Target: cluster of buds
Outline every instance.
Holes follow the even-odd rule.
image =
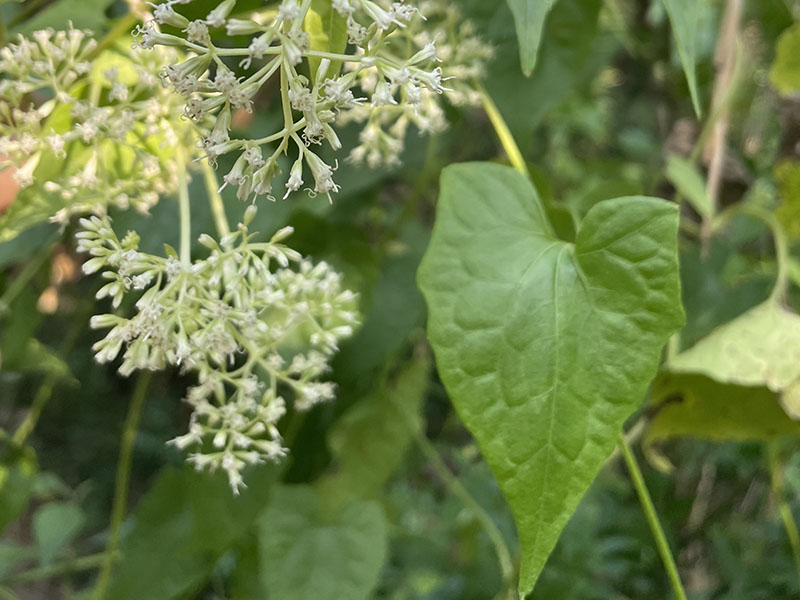
[[[223,177],[225,185],[237,186],[240,199],[264,195],[272,200],[273,181],[280,172],[279,158],[286,154],[293,157],[284,197],[302,188],[310,172],[312,183],[307,184],[310,193],[329,195],[339,189],[332,176],[336,168],[319,157],[319,146],[326,142],[334,151],[342,148],[334,126],[342,119],[370,118],[362,138],[376,138],[384,161],[399,154],[400,148],[375,130],[389,120],[399,124],[393,128],[392,139],[401,139],[410,120],[424,132],[438,130],[444,124],[437,97],[451,90],[444,85],[448,78],[437,55],[437,36],[422,33],[420,11],[406,3],[383,0],[333,0],[324,22],[333,24],[322,37],[314,28],[320,26],[324,16],[314,12],[311,0],[283,0],[276,10],[254,14],[248,19],[230,17],[236,0],[224,0],[204,18],[190,21],[175,8],[186,0],[170,0],[155,7],[154,20],[140,30],[139,47],[150,49],[159,46],[178,47],[187,53],[187,60],[164,67],[163,76],[177,94],[185,98],[185,116],[196,121],[213,114],[216,123],[201,140],[203,150],[212,162],[225,153],[239,153],[230,171]],[[284,128],[259,139],[231,139],[230,130],[233,110],[251,110],[254,95],[274,77],[280,81]],[[245,47],[217,47],[212,41],[216,28],[232,36],[247,36],[250,41]],[[163,25],[177,28],[183,35],[163,34],[158,28]],[[372,151],[367,151],[370,163],[376,163]],[[466,59],[473,60],[474,46]],[[476,54],[487,55],[483,46]],[[453,45],[448,54],[458,53]]]
[[[286,411],[284,396],[293,400],[295,409],[304,410],[334,397],[334,385],[318,380],[328,369],[329,360],[340,340],[351,335],[357,323],[356,295],[342,287],[341,277],[324,262],[313,264],[282,243],[292,229],[281,229],[267,242],[255,242],[247,227],[256,210],[250,206],[239,229],[217,241],[204,233],[199,240],[210,252],[207,258],[191,263],[172,253],[163,258],[138,251],[139,236],[131,232],[119,240],[106,216],[81,219],[82,231],[78,234],[80,250],[92,256],[83,264],[85,273],[101,271],[109,282],[98,291],[97,298],[109,297],[117,308],[127,293],[141,293],[132,319],[108,313],[92,317],[91,327],[110,330],[94,347],[98,362],[105,363],[124,355],[119,371],[126,376],[137,370],[159,370],[171,365],[197,375],[197,385],[189,389],[185,400],[194,408],[188,433],[172,441],[180,448],[197,447],[189,460],[199,469],[224,469],[235,492],[243,485],[242,470],[248,465],[281,458],[285,452],[276,424]]]
[[[425,21],[415,19],[406,27],[397,31],[388,44],[398,49],[413,47],[429,53],[426,57],[441,63],[436,75],[448,85],[446,97],[452,104],[461,107],[479,107],[482,99],[477,85],[486,76],[488,65],[494,55],[493,47],[483,42],[477,35],[473,24],[464,19],[457,5],[447,0],[425,0],[419,4],[419,11],[426,16]],[[357,74],[359,87],[374,99],[369,105],[358,104],[342,112],[339,123],[354,122],[362,124],[358,145],[350,151],[349,158],[357,164],[365,163],[372,167],[398,164],[409,126],[413,125],[420,133],[436,133],[445,130],[447,123],[437,90],[418,82],[403,87],[403,101],[397,101],[393,94],[383,102],[374,102],[375,94],[387,89],[381,85],[385,82],[373,70],[361,69],[349,62],[344,68]]]
[[[176,186],[175,151],[181,147],[193,152],[195,135],[188,124],[181,121],[182,105],[161,83],[157,75],[161,62],[175,58],[175,51],[162,50],[158,55],[126,56],[112,49],[97,55],[97,44],[86,31],[71,28],[65,31],[42,30],[0,49],[0,159],[15,166],[14,178],[25,193],[25,202],[16,202],[13,208],[15,219],[21,212],[65,222],[71,214],[86,212],[99,204],[114,204],[123,208],[131,206],[145,212],[158,200],[159,194],[170,193]]]

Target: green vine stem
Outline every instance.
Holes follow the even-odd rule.
[[[188,186],[188,175],[185,154],[183,148],[178,148],[176,156],[178,167],[178,194],[180,218],[180,259],[183,264],[188,266],[191,262],[191,209]]]
[[[501,144],[513,167],[526,177],[531,178],[524,158],[509,128],[497,106],[487,91],[481,84],[476,82],[477,88],[481,95],[483,107],[493,126]]]
[[[732,206],[717,216],[712,223],[712,231],[718,230],[726,226],[735,216],[743,214],[761,220],[771,231],[774,241],[778,271],[775,284],[770,296],[772,300],[779,301],[785,296],[788,289],[790,256],[788,239],[783,226],[773,213],[755,206],[740,203]]]
[[[210,206],[218,234],[222,237],[230,233],[230,228],[227,219],[223,200],[219,191],[219,183],[214,169],[208,161],[208,158],[201,161]]]
[[[146,371],[140,375],[133,393],[123,429],[113,502],[108,544],[92,600],[106,600],[112,571],[119,549],[122,527],[125,517],[133,453],[138,427],[152,377],[152,372]]]
[[[491,517],[481,505],[470,493],[453,473],[441,457],[439,453],[415,421],[406,408],[398,402],[394,401],[401,414],[408,429],[413,436],[418,447],[452,494],[458,498],[476,517],[486,533],[495,549],[503,580],[504,590],[498,600],[503,599],[512,600],[516,598],[515,587],[515,569],[510,550],[501,532]]]
[[[771,490],[778,506],[778,510],[789,540],[792,550],[799,579],[800,577],[800,532],[790,507],[786,499],[784,487],[784,481],[783,466],[779,458],[778,446],[776,442],[772,442],[767,445],[767,459],[771,485]]]
[[[676,600],[687,600],[687,598],[676,564],[654,506],[635,457],[624,435],[620,432],[619,439],[619,446],[631,476],[632,481],[649,525],[655,539],[658,550],[675,594]]]

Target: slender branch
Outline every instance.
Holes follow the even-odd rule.
[[[722,106],[733,77],[735,69],[739,27],[743,10],[743,0],[728,0],[725,6],[715,58],[717,73],[712,100],[712,111]],[[726,154],[726,140],[729,127],[729,105],[725,104],[714,126],[707,148],[707,155],[710,159],[707,183],[707,193],[711,208],[709,215],[713,216],[717,210]],[[711,235],[711,217],[704,217],[701,236],[705,252],[707,250]]]
[[[4,600],[22,600],[18,596],[14,594],[11,590],[5,587],[0,587],[0,597]]]
[[[176,154],[178,166],[178,194],[180,217],[180,256],[181,262],[185,265],[191,264],[191,210],[188,186],[188,174],[185,155],[183,148],[178,148]]]
[[[514,598],[514,586],[515,570],[511,553],[500,530],[485,509],[480,505],[452,472],[409,413],[405,406],[395,402],[402,415],[405,423],[423,454],[428,460],[454,496],[460,499],[479,521],[494,547],[501,570],[504,586],[509,598]]]
[[[122,35],[131,33],[132,29],[140,20],[138,16],[132,13],[128,13],[118,22],[106,36],[102,38],[98,44],[89,55],[87,59],[91,60],[97,57],[104,51],[111,47]]]
[[[21,582],[29,582],[50,579],[58,576],[76,572],[92,570],[101,566],[107,557],[107,553],[103,552],[56,563],[43,567],[39,567],[8,577],[6,581],[10,583]]]
[[[643,477],[632,451],[624,435],[620,432],[619,439],[619,446],[631,476],[632,481],[649,525],[655,539],[657,548],[673,588],[675,596],[678,600],[688,600],[681,581],[676,564]]]
[[[790,543],[799,579],[800,577],[800,532],[784,493],[784,479],[783,468],[779,460],[777,444],[772,442],[767,445],[768,466],[771,485],[771,490],[778,505],[778,510]]]
[[[19,447],[23,446],[34,429],[40,418],[44,408],[52,395],[54,387],[58,379],[56,375],[49,375],[39,389],[38,389],[27,415],[12,437],[12,443],[15,447]]]
[[[52,242],[54,238],[47,241],[45,245],[37,255],[24,267],[22,271],[11,283],[5,292],[0,298],[0,315],[9,308],[12,303],[39,271],[43,264],[50,258],[52,251]]]
[[[508,126],[498,108],[484,87],[478,82],[478,89],[480,93],[484,109],[492,124],[503,148],[509,160],[514,168],[529,179],[530,175],[525,160]]]
[[[144,371],[139,377],[131,399],[130,405],[123,430],[120,453],[117,471],[108,544],[92,600],[106,600],[112,571],[120,545],[122,525],[125,517],[133,452],[139,424],[152,375],[151,371]]]
[[[216,228],[218,233],[221,237],[230,233],[230,228],[227,219],[223,200],[219,191],[219,185],[214,168],[210,164],[207,159],[201,161],[204,174],[204,178],[210,205]]]

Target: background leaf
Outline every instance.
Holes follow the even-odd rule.
[[[258,522],[263,584],[270,597],[285,600],[366,600],[376,584],[386,556],[386,524],[380,506],[373,502],[353,501],[337,512],[326,514],[321,512],[317,494],[310,488],[302,486],[276,488],[269,506]]]
[[[770,70],[770,80],[774,87],[783,95],[790,95],[800,90],[800,23],[797,23],[783,32],[777,40],[775,59]]]
[[[313,50],[340,54],[344,52],[348,41],[346,20],[332,7],[332,0],[312,0],[311,7],[306,15],[303,26],[310,38],[310,48]],[[309,62],[312,82],[314,82],[321,59],[316,57],[309,57]],[[333,61],[327,77],[333,77],[333,73],[338,73],[341,63]]]
[[[239,497],[232,494],[226,478],[219,473],[215,476],[184,470],[166,469],[143,499],[134,514],[133,526],[121,545],[121,553],[125,557],[116,570],[108,596],[117,600],[170,600],[198,587],[210,577],[219,558],[247,533],[267,501],[276,472],[275,467],[267,466],[248,472],[248,488]]]
[[[702,114],[697,83],[696,68],[696,40],[699,16],[702,9],[702,3],[697,0],[662,0],[669,16],[681,62],[685,73],[692,101],[695,111],[698,116]]]
[[[740,441],[767,440],[789,435],[800,435],[800,425],[789,418],[780,407],[776,394],[763,387],[747,387],[723,384],[701,375],[677,375],[669,374],[659,379],[653,391],[656,414],[649,424],[644,440],[645,444],[682,436],[688,436],[716,441]]]
[[[780,391],[800,377],[800,316],[785,310],[772,299],[753,308],[734,320],[718,328],[691,348],[670,359],[667,366],[673,372],[702,374],[721,382],[747,386],[763,385],[774,391]]]
[[[355,404],[335,425],[328,434],[328,440],[334,459],[334,473],[319,483],[321,493],[334,505],[342,505],[350,498],[368,499],[378,496],[387,480],[402,462],[413,437],[409,420],[413,421],[417,428],[421,427],[420,412],[427,388],[431,362],[427,355],[421,355],[407,364],[391,382],[386,382],[373,393]]]
[[[555,239],[534,188],[527,179],[508,167],[475,163],[449,167],[445,170],[431,245],[420,269],[419,280],[430,310],[429,332],[440,374],[464,423],[475,436],[514,513],[522,545],[520,594],[529,593],[571,513],[613,448],[621,425],[642,400],[667,337],[682,324],[676,253],[677,207],[661,200],[637,197],[600,202],[587,213],[574,245]]]
[[[53,561],[61,551],[79,532],[85,521],[85,516],[83,512],[77,505],[67,502],[62,503],[47,503],[39,509],[34,517],[33,528],[38,549],[40,562],[45,565]]]
[[[557,0],[506,0],[514,16],[518,40],[522,70],[526,76],[530,76],[534,70],[544,27],[545,19]]]
[[[712,214],[711,202],[707,195],[704,178],[696,166],[688,161],[676,155],[670,155],[667,162],[666,175],[677,191],[685,197],[697,213],[704,218],[710,218]]]

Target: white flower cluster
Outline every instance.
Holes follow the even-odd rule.
[[[385,106],[402,111],[405,120],[395,129],[404,129],[410,119],[423,131],[439,130],[443,119],[434,98],[449,90],[445,85],[446,77],[437,57],[437,35],[426,35],[414,24],[423,21],[416,8],[407,3],[384,0],[334,0],[327,21],[337,21],[343,36],[341,53],[330,52],[326,34],[322,44],[309,34],[307,25],[323,18],[312,11],[312,0],[283,0],[274,11],[247,19],[231,18],[236,0],[224,0],[203,19],[190,21],[174,9],[190,0],[170,0],[155,7],[154,21],[140,31],[140,47],[148,49],[161,45],[182,48],[191,55],[186,61],[165,67],[164,76],[176,92],[186,98],[185,115],[193,120],[215,114],[216,123],[202,140],[203,148],[210,160],[231,152],[240,153],[231,170],[224,177],[224,184],[238,186],[238,196],[244,200],[252,195],[272,197],[273,178],[279,173],[278,159],[296,146],[297,153],[286,184],[285,197],[301,188],[309,171],[314,184],[310,192],[329,195],[339,189],[333,178],[335,167],[321,160],[315,147],[326,141],[335,151],[342,147],[334,127],[342,115],[358,109],[358,115],[350,114],[350,119],[381,113],[374,110]],[[274,77],[279,79],[284,121],[282,130],[258,139],[230,139],[232,111],[251,108],[254,95]],[[224,29],[229,36],[250,36],[246,47],[219,48],[212,43],[213,29]],[[380,126],[386,119],[382,117],[368,124],[363,136],[381,137]],[[387,142],[380,152],[385,162],[400,153],[396,143]],[[183,37],[159,32],[159,24],[180,28]],[[393,131],[392,139],[401,138],[400,131]],[[370,163],[378,162],[368,150]]]
[[[279,459],[286,453],[276,424],[286,411],[284,395],[293,399],[295,408],[302,411],[334,397],[334,385],[318,380],[328,369],[328,363],[340,340],[351,335],[357,323],[356,295],[342,288],[341,277],[324,262],[314,265],[281,243],[292,231],[289,227],[277,232],[268,243],[254,242],[247,228],[256,210],[251,205],[237,231],[217,242],[204,233],[199,241],[211,251],[207,259],[189,263],[175,256],[159,257],[138,251],[139,236],[130,232],[121,240],[116,236],[107,217],[82,218],[78,249],[93,256],[83,266],[85,273],[101,271],[109,282],[98,291],[97,298],[111,297],[114,308],[119,307],[126,293],[142,291],[132,319],[106,313],[92,318],[92,328],[110,329],[105,338],[94,345],[97,361],[105,363],[124,353],[120,372],[125,375],[141,369],[158,370],[171,365],[196,374],[198,384],[188,390],[186,401],[194,408],[188,433],[172,441],[180,448],[196,446],[199,450],[188,459],[199,469],[224,469],[235,492],[244,485],[241,472],[248,465]]]
[[[481,105],[481,95],[476,86],[486,75],[488,65],[494,55],[494,49],[479,38],[472,23],[464,20],[457,4],[446,0],[425,0],[419,3],[419,11],[426,16],[426,20],[413,20],[407,28],[399,29],[387,45],[399,49],[407,47],[419,48],[441,64],[437,74],[448,86],[446,97],[455,106],[475,107]],[[421,133],[433,133],[445,130],[447,123],[437,92],[427,85],[406,85],[402,91],[402,99],[399,103],[393,95],[378,103],[374,102],[375,94],[386,90],[380,77],[373,70],[359,69],[351,63],[345,65],[347,70],[357,72],[358,86],[373,98],[371,105],[359,104],[342,113],[339,120],[341,124],[353,121],[364,125],[359,137],[359,145],[351,150],[350,159],[358,164],[365,163],[372,167],[398,164],[409,126],[413,125]]]
[[[122,208],[132,206],[144,212],[158,200],[159,194],[172,192],[176,185],[174,154],[179,145],[193,151],[191,125],[181,122],[182,104],[160,84],[157,74],[163,61],[175,57],[174,51],[162,51],[157,55],[128,57],[111,50],[97,56],[97,43],[88,37],[89,32],[71,28],[65,31],[42,30],[0,49],[0,159],[17,167],[14,176],[20,187],[35,186],[35,194],[29,194],[30,202],[43,202],[46,207],[64,206],[54,219],[63,223],[71,214],[85,212],[98,204],[114,204]]]

